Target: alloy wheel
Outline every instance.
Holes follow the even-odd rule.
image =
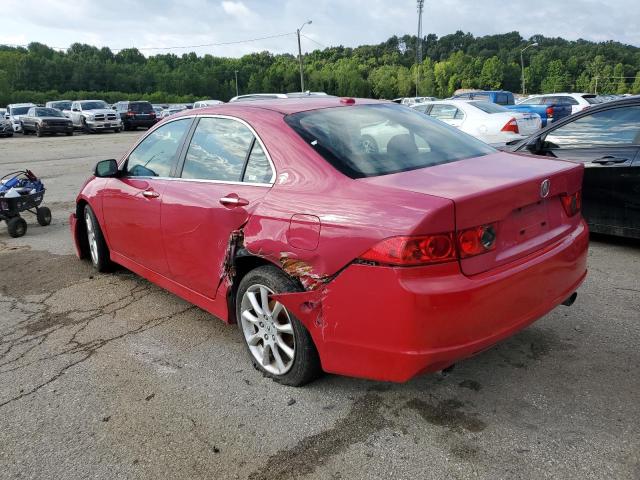
[[[95,228],[92,217],[89,211],[85,211],[85,220],[87,236],[88,243],[92,260],[95,266],[98,264],[98,248],[96,236],[95,232]]]
[[[295,340],[292,322],[287,310],[281,303],[269,298],[274,292],[264,285],[256,284],[250,286],[244,294],[241,303],[241,325],[245,340],[254,359],[268,372],[275,375],[283,375],[291,369],[295,356]]]

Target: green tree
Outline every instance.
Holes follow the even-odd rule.
[[[631,93],[636,94],[640,94],[640,72],[639,70],[636,74],[634,82],[631,89]]]
[[[497,56],[493,56],[484,62],[480,76],[480,83],[482,88],[491,89],[497,89],[501,88],[504,76],[504,64]]]

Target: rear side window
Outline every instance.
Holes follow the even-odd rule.
[[[549,148],[556,149],[587,148],[595,146],[613,146],[636,145],[640,144],[640,106],[633,106],[610,109],[587,115],[567,124],[557,128],[548,133],[545,139]]]
[[[183,139],[191,123],[191,118],[174,121],[166,124],[155,130],[142,141],[130,155],[127,161],[127,176],[169,177],[176,159],[178,151],[183,142]]]
[[[245,173],[244,171],[243,181],[253,183],[270,183],[273,179],[273,173],[270,164],[264,151],[259,142],[255,141],[247,162]]]
[[[459,109],[452,105],[444,104],[435,104],[432,108],[429,115],[440,120],[445,120],[464,119],[464,114]]]
[[[510,104],[510,96],[505,93],[500,93],[496,94],[496,99],[495,103],[499,104],[500,105],[506,105]]]
[[[383,175],[433,166],[473,157],[477,157],[496,152],[493,148],[451,127],[405,107],[390,103],[347,107],[338,107],[307,111],[286,116],[284,121],[314,149],[339,171],[352,178],[358,178]]]

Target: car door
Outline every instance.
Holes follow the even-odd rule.
[[[583,190],[583,213],[594,231],[600,231],[624,228],[640,229],[640,105],[628,105],[600,110],[594,113],[581,115],[574,120],[549,131],[544,138],[542,154],[582,163],[586,166]]]
[[[184,286],[209,298],[215,298],[220,281],[224,274],[225,262],[232,232],[239,230],[246,222],[258,202],[267,194],[275,179],[275,169],[262,142],[247,124],[235,118],[215,116],[206,116],[199,119],[189,145],[186,149],[175,180],[168,183],[162,199],[162,233],[172,279]]]
[[[23,131],[30,131],[34,130],[35,126],[34,119],[35,121],[35,108],[31,107],[24,116],[22,116],[21,120]]]
[[[121,174],[116,178],[111,179],[104,190],[102,199],[104,224],[110,249],[115,253],[164,276],[168,273],[168,269],[162,240],[160,218],[162,196],[176,163],[193,120],[193,116],[174,120],[151,132],[132,150],[121,167]]]

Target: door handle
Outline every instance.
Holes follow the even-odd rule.
[[[219,200],[221,204],[226,206],[231,207],[245,206],[249,204],[249,201],[243,198],[241,198],[235,195],[230,195],[223,197]]]
[[[593,160],[592,163],[600,164],[617,163],[623,163],[629,160],[626,158],[617,157],[611,156],[604,156],[600,158]]]
[[[144,190],[142,193],[142,195],[146,198],[157,198],[161,195],[159,193],[152,190]]]

